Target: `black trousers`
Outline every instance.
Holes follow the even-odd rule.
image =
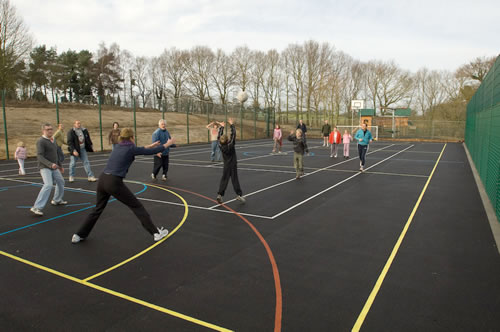
[[[142,226],[152,235],[158,231],[153,223],[149,214],[141,203],[123,182],[123,178],[112,175],[102,173],[99,178],[97,189],[97,201],[96,206],[93,210],[87,217],[85,221],[80,228],[77,233],[81,238],[87,238],[107,204],[111,195],[121,202],[128,206],[141,222]]]
[[[237,195],[241,196],[242,195],[242,191],[239,182],[237,172],[237,166],[236,164],[234,165],[224,165],[222,179],[221,177],[220,184],[218,194],[222,196],[224,196],[225,191],[227,187],[229,180],[229,178],[231,178],[234,190],[235,191]]]
[[[154,157],[153,175],[156,177],[162,167],[163,169],[163,173],[166,177],[168,172],[169,164],[169,155],[163,155],[159,158],[156,154]]]

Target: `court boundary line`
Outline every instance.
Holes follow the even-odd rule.
[[[232,331],[230,330],[189,316],[145,301],[98,285],[75,277],[48,267],[44,266],[22,258],[0,250],[0,254],[8,258],[49,273],[99,291],[128,301],[169,315],[180,319],[218,331]]]
[[[428,178],[406,223],[395,245],[378,278],[355,323],[352,329],[353,332],[359,331],[374,302],[377,295],[380,289],[401,245],[418,209],[428,187],[430,183],[445,150],[447,144],[446,142]]]

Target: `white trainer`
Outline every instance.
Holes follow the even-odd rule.
[[[93,176],[90,177],[88,177],[88,181],[91,182],[96,182],[97,180],[98,179]]]
[[[43,216],[43,212],[40,209],[33,207],[29,210],[36,215],[41,216]]]
[[[69,176],[69,182],[72,183],[74,182],[74,177],[73,176]]]
[[[245,203],[246,201],[246,199],[242,196],[238,195],[237,197],[236,195],[236,200],[240,201],[241,203]]]
[[[154,241],[159,241],[168,235],[168,230],[162,227],[160,228],[156,228],[158,229],[158,233],[155,233],[154,236]]]
[[[78,243],[84,240],[86,238],[81,238],[78,234],[74,234],[72,237],[72,240],[71,241],[73,244]]]

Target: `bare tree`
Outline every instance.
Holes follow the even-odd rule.
[[[214,64],[215,56],[210,48],[202,46],[195,46],[190,52],[189,60],[186,64],[187,73],[187,77],[189,84],[188,88],[191,92],[191,94],[197,97],[201,101],[211,101],[210,91],[211,93],[211,79],[214,69]]]
[[[384,63],[382,70],[378,74],[380,75],[380,79],[377,94],[377,98],[383,115],[385,115],[385,109],[395,106],[398,102],[402,101],[409,96],[413,87],[413,80],[409,72],[401,69],[392,61]]]
[[[232,54],[233,61],[236,67],[237,75],[237,83],[242,91],[246,91],[248,85],[250,80],[250,74],[252,63],[252,53],[246,45],[242,47],[237,47]]]
[[[20,77],[21,72],[24,67],[24,59],[28,56],[33,44],[33,40],[22,18],[17,15],[15,7],[11,5],[10,0],[0,0],[0,89],[4,89],[15,90],[16,82]]]
[[[430,71],[426,68],[422,68],[415,74],[415,91],[416,101],[421,114],[425,116],[428,111],[432,111],[437,105],[445,102],[449,97],[445,87],[445,83],[444,80],[445,74],[437,71]]]
[[[167,76],[175,103],[175,111],[179,111],[179,101],[183,93],[183,89],[186,82],[188,64],[190,63],[190,57],[188,51],[179,50],[175,48],[171,48],[169,51],[165,50],[161,57],[165,57],[166,71],[166,76]]]
[[[262,86],[261,85],[264,79],[264,74],[266,70],[266,65],[265,56],[264,52],[258,51],[253,51],[251,58],[253,63],[251,69],[252,67],[251,74],[251,79],[250,83],[252,87],[250,93],[253,99],[253,108],[260,108],[260,94]]]
[[[459,76],[473,80],[477,80],[481,83],[490,69],[493,65],[496,59],[496,55],[491,57],[478,57],[468,63],[463,65],[457,69],[457,76]]]
[[[235,84],[237,80],[237,73],[232,57],[226,55],[222,49],[218,49],[215,58],[215,70],[211,74],[213,82],[214,82],[219,95],[220,102],[224,105],[227,103],[230,90]]]
[[[146,57],[136,57],[131,74],[133,75],[133,81],[138,90],[138,93],[142,100],[142,104],[143,108],[146,108],[151,92],[149,78],[148,74],[150,62]]]
[[[298,122],[300,117],[298,113],[302,111],[302,107],[304,84],[304,79],[306,63],[305,57],[305,53],[302,46],[295,44],[290,44],[284,51],[284,55],[286,59],[288,66],[288,70],[292,78],[293,87],[296,99],[296,121]]]

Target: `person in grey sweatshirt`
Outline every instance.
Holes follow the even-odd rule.
[[[63,200],[65,182],[62,173],[64,173],[64,168],[62,167],[60,154],[61,152],[54,140],[53,135],[53,128],[51,124],[47,123],[42,125],[43,136],[36,142],[38,166],[44,183],[33,206],[30,211],[36,215],[41,216],[43,215],[42,209],[44,208],[49,198],[54,181],[56,183],[55,192],[51,204],[54,205],[66,205],[68,202]]]

